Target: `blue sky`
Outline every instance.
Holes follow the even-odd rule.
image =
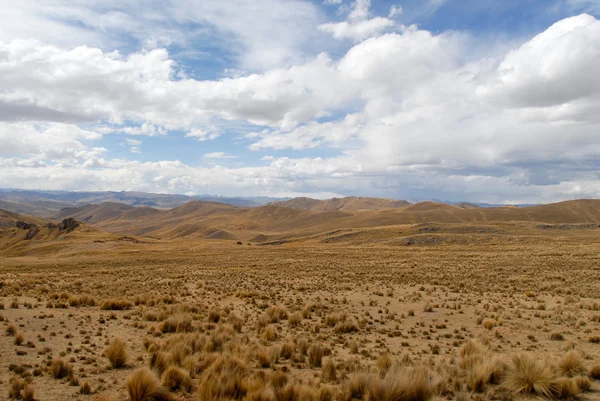
[[[600,122],[597,111],[600,107],[600,0],[408,0],[402,1],[334,0],[140,1],[0,1],[3,12],[0,16],[0,187],[78,190],[122,190],[238,196],[376,196],[416,200],[425,199],[533,203],[599,196]]]

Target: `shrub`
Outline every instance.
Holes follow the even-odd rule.
[[[256,357],[260,367],[261,367],[265,368],[270,366],[271,364],[271,356],[267,350],[263,348],[261,348],[261,349],[257,351]]]
[[[52,375],[55,379],[61,379],[72,375],[73,369],[71,364],[61,359],[54,359],[50,366],[50,371]]]
[[[90,385],[88,381],[85,381],[81,386],[79,390],[80,394],[87,395],[91,394],[92,392],[91,386]]]
[[[274,326],[270,325],[266,327],[263,333],[263,336],[265,340],[269,341],[273,341],[277,339],[278,337],[278,335],[276,331]]]
[[[433,396],[433,387],[429,372],[423,367],[418,368],[397,368],[390,370],[384,379],[373,378],[370,382],[368,388],[369,399],[373,401],[427,401]]]
[[[357,324],[353,321],[349,320],[343,320],[345,321],[341,321],[336,324],[334,329],[335,333],[344,333],[358,332],[359,328]]]
[[[600,364],[596,364],[598,365],[594,365],[590,370],[589,375],[592,379],[597,380],[599,380],[600,378]]]
[[[295,346],[293,342],[292,341],[288,341],[283,344],[281,348],[280,353],[281,358],[286,359],[290,359],[293,355],[295,351]]]
[[[482,324],[485,329],[489,330],[493,329],[496,325],[497,324],[495,320],[493,319],[487,318],[483,320]]]
[[[15,345],[19,346],[20,345],[24,342],[24,338],[23,334],[19,333],[15,335],[14,340]]]
[[[161,333],[176,333],[191,332],[193,331],[192,318],[190,314],[180,314],[176,315],[172,315],[161,324],[160,329]]]
[[[591,382],[589,378],[585,376],[577,376],[573,379],[582,392],[585,392],[590,391],[592,383]]]
[[[563,374],[570,377],[588,373],[584,363],[583,359],[579,353],[575,350],[571,350],[564,355],[561,359],[559,363],[559,368]]]
[[[100,307],[101,310],[125,310],[129,309],[133,305],[130,301],[126,300],[118,299],[109,299],[111,300],[107,300],[103,301]]]
[[[9,398],[16,399],[20,399],[21,397],[21,390],[24,386],[24,382],[18,377],[16,376],[12,376],[9,381]]]
[[[158,380],[148,368],[139,368],[134,371],[127,381],[127,389],[131,401],[177,401],[177,398],[168,392],[165,388],[161,386]]]
[[[105,352],[106,357],[108,358],[113,368],[121,368],[125,366],[127,359],[127,355],[124,342],[119,338],[114,338],[108,347]]]
[[[379,356],[379,357],[377,361],[377,366],[379,370],[380,376],[383,378],[388,372],[391,367],[393,362],[391,358],[388,353],[384,353]]]
[[[296,312],[292,314],[291,314],[288,319],[288,322],[291,327],[296,327],[300,325],[302,321],[303,318],[301,313],[300,312]]]
[[[153,353],[150,359],[150,366],[153,370],[157,371],[160,376],[168,368],[171,359],[169,354],[162,352],[158,351],[158,352]]]
[[[363,399],[365,394],[366,394],[370,379],[367,375],[363,374],[357,374],[349,376],[349,378],[344,384],[342,388],[342,401],[349,401],[355,399],[359,400]]]
[[[308,355],[309,363],[312,368],[318,368],[322,366],[323,351],[322,347],[318,344],[313,344],[308,350]]]
[[[322,378],[324,382],[335,382],[337,379],[336,369],[336,365],[332,358],[326,358],[323,363],[322,372]]]
[[[579,387],[573,379],[565,377],[561,377],[554,380],[552,384],[552,390],[553,394],[556,398],[563,399],[571,400],[575,398],[579,395],[581,391]]]
[[[529,354],[520,353],[514,357],[505,377],[503,381],[503,385],[510,390],[516,393],[533,394],[541,395],[547,397],[552,397],[552,385],[555,375],[549,366],[541,360],[535,358]]]
[[[280,306],[276,306],[268,308],[265,314],[269,323],[278,323],[280,320],[287,319],[287,313],[284,307]]]
[[[188,391],[188,392],[192,390],[192,382],[190,377],[188,373],[184,370],[174,366],[170,366],[162,375],[161,382],[164,387],[172,391],[183,390]]]
[[[556,332],[551,334],[550,339],[553,341],[564,341],[564,336],[560,333]]]
[[[244,362],[237,358],[230,356],[223,357],[221,356],[203,373],[197,393],[197,401],[227,400],[242,399],[246,394],[248,390],[247,383],[247,369]]]
[[[13,336],[16,334],[17,330],[14,324],[10,323],[6,328],[5,331],[7,336]]]

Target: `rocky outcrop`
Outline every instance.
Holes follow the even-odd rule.
[[[28,223],[24,221],[18,220],[15,224],[16,227],[20,229],[27,230],[31,229],[32,227],[36,226],[36,225],[32,223]]]
[[[71,232],[77,228],[80,224],[78,221],[72,218],[65,218],[59,223],[58,227],[60,231]]]

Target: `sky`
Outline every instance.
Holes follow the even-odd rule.
[[[228,0],[0,0],[0,188],[90,191],[122,190],[201,195],[295,197],[377,196],[398,199],[464,201],[496,203],[545,203],[600,195],[600,0]]]

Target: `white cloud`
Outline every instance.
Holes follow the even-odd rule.
[[[229,155],[223,152],[213,152],[209,153],[206,153],[203,157],[207,159],[235,159],[239,157],[234,155]]]
[[[388,16],[390,19],[403,14],[403,10],[402,6],[392,5],[390,8]]]
[[[472,51],[474,38],[460,32],[433,33],[414,26],[400,28],[387,18],[370,15],[369,1],[355,1],[346,21],[321,25],[319,29],[358,41],[342,55],[334,57],[323,53],[286,67],[269,68],[260,73],[210,80],[189,78],[157,39],[156,45],[131,53],[108,52],[98,47],[62,47],[31,40],[4,39],[0,44],[0,170],[3,186],[51,189],[124,189],[185,193],[219,193],[233,195],[280,194],[362,194],[415,198],[432,196],[497,202],[508,199],[523,202],[549,201],[575,197],[599,197],[600,141],[600,75],[600,22],[587,14],[563,20],[495,61],[493,52],[476,57]],[[240,158],[246,167],[193,167],[179,161],[138,162],[113,159],[107,150],[94,144],[106,134],[165,136],[171,130],[181,130],[189,138],[204,141],[218,138],[248,145],[261,159],[257,167]],[[205,153],[206,163],[234,157],[224,152]],[[141,140],[128,138],[123,140],[133,153],[140,151]],[[130,17],[118,13],[107,17],[106,27]],[[284,65],[282,52],[266,65]],[[245,57],[256,57],[262,50],[239,52]],[[278,156],[291,149],[288,157],[264,156],[271,149]],[[439,0],[426,3],[433,8],[443,5]],[[174,20],[195,22],[179,14]],[[241,32],[242,23],[228,32]],[[212,28],[225,31],[225,23]],[[305,154],[329,155],[308,158]],[[229,129],[238,123],[244,129]]]
[[[317,6],[309,2],[297,0],[239,0],[232,2],[213,0],[196,1],[190,0],[133,0],[124,2],[113,0],[22,0],[18,1],[0,0],[0,40],[11,41],[15,39],[44,38],[48,43],[63,47],[86,45],[104,49],[127,48],[131,40],[140,44],[152,44],[160,46],[175,44],[184,48],[192,48],[209,43],[214,43],[225,49],[238,61],[239,67],[246,69],[259,70],[288,65],[303,59],[313,43],[314,29],[323,18]]]
[[[389,18],[379,17],[369,18],[370,14],[370,0],[356,0],[353,4],[352,9],[346,21],[335,23],[326,23],[319,25],[319,30],[326,32],[331,33],[335,39],[352,39],[356,41],[360,41],[370,37],[375,36],[386,30],[395,26],[395,22]]]
[[[493,81],[480,87],[479,94],[493,101],[512,107],[537,108],[560,108],[547,111],[554,115],[564,112],[558,118],[578,120],[582,117],[577,115],[580,107],[568,107],[578,103],[581,107],[587,99],[597,102],[600,89],[600,21],[589,15],[584,14],[560,21],[516,50],[509,52],[499,66]],[[591,113],[589,118],[595,118],[598,113]]]
[[[126,138],[125,140],[128,145],[133,146],[138,146],[142,144],[142,141],[138,140],[130,139],[131,138]]]

